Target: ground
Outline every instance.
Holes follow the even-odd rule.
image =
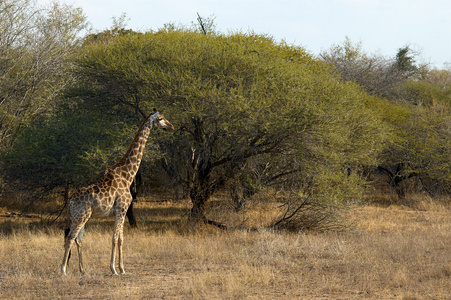
[[[76,256],[72,255],[67,276],[61,276],[59,269],[63,254],[63,224],[47,225],[40,215],[23,215],[1,209],[0,254],[0,298],[5,299],[451,299],[451,216],[449,206],[426,202],[422,207],[411,208],[399,206],[360,206],[353,209],[349,217],[353,226],[342,232],[317,233],[313,232],[276,232],[263,228],[222,230],[206,226],[190,230],[181,229],[189,204],[185,202],[141,202],[136,205],[139,227],[135,229],[126,226],[124,247],[126,275],[111,277],[109,267],[111,244],[112,218],[91,220],[86,229],[84,245],[85,276],[78,274]]]

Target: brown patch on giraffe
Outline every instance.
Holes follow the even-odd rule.
[[[99,193],[100,190],[98,186],[97,185],[93,185],[91,189],[92,193],[96,194]]]
[[[114,178],[114,173],[113,175],[111,171],[107,171],[106,178],[108,180],[113,180]]]

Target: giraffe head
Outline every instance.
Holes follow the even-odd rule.
[[[151,125],[151,127],[161,128],[167,130],[174,130],[174,126],[161,114],[154,108],[154,112],[149,118],[149,125]]]

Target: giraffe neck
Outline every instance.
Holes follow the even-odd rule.
[[[106,174],[113,172],[115,180],[119,178],[128,182],[129,186],[131,184],[137,172],[142,159],[143,153],[151,128],[147,123],[146,125],[148,119],[146,119],[141,126],[136,135],[128,150],[122,159],[116,164],[109,169]]]

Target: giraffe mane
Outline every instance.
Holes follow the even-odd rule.
[[[109,168],[105,171],[105,175],[109,173],[108,172],[119,165],[123,164],[128,156],[132,150],[134,144],[138,139],[141,131],[147,122],[149,118],[153,117],[157,112],[155,114],[155,112],[146,117],[146,118],[142,123],[139,129],[136,133],[134,138],[128,149],[126,153],[119,162],[118,162]],[[160,116],[162,116],[161,113]]]

